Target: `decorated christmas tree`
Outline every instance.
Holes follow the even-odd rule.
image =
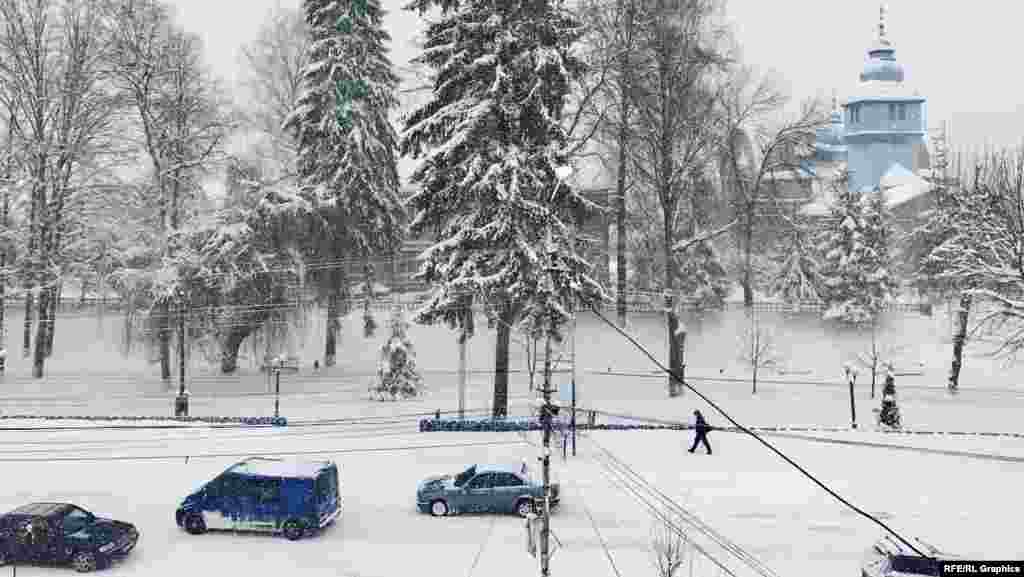
[[[394,400],[411,398],[419,396],[423,390],[422,378],[415,366],[415,352],[412,342],[407,333],[409,325],[400,310],[395,309],[389,322],[391,334],[381,351],[377,382],[370,391],[380,400]]]
[[[896,402],[896,395],[894,383],[894,376],[890,367],[887,371],[885,383],[883,390],[881,409],[879,415],[880,422],[888,427],[899,428],[901,425],[899,409]]]

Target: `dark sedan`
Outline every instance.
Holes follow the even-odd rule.
[[[0,566],[17,562],[70,564],[78,572],[90,572],[109,565],[114,559],[124,556],[134,548],[139,538],[139,532],[133,524],[98,517],[86,510],[75,505],[66,503],[31,503],[0,516]]]

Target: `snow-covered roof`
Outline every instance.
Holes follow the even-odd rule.
[[[271,477],[302,478],[316,478],[320,471],[329,466],[331,462],[310,462],[254,457],[241,462],[232,467],[230,471],[236,473],[247,475]]]
[[[912,172],[896,162],[882,178],[880,185],[885,192],[885,197],[890,208],[902,205],[930,191],[932,186],[925,178]]]
[[[524,462],[516,465],[508,464],[479,464],[475,465],[478,472],[507,472],[519,474],[524,474],[526,470],[526,464]]]
[[[875,80],[858,83],[852,94],[847,100],[847,106],[852,103],[876,100],[893,101],[906,101],[917,102],[927,100],[920,93],[907,83]]]

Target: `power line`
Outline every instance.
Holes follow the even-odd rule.
[[[364,453],[412,451],[429,449],[454,448],[477,446],[522,445],[522,441],[494,441],[492,442],[478,442],[380,447],[356,449],[335,449],[269,452],[256,455],[250,452],[242,453],[213,453],[189,455],[145,455],[123,456],[87,457],[60,457],[23,459],[15,458],[3,458],[0,462],[13,463],[42,462],[98,462],[131,461],[170,460],[205,458],[236,458],[257,456],[268,457]]]
[[[928,555],[921,551],[909,541],[900,535],[879,519],[856,506],[838,494],[793,460],[753,431],[743,426],[709,398],[685,381],[682,377],[670,369],[665,367],[645,348],[630,335],[609,320],[595,308],[592,308],[593,312],[603,321],[628,340],[657,366],[670,376],[677,380],[711,406],[735,426],[755,439],[776,454],[841,503],[878,525],[898,539],[916,553],[922,557],[928,558]]]

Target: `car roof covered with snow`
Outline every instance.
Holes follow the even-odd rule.
[[[477,473],[490,472],[506,472],[518,474],[526,474],[527,470],[525,462],[518,464],[480,464],[474,465]]]
[[[231,467],[228,472],[251,476],[293,478],[314,479],[325,469],[329,467],[334,463],[327,461],[316,462],[254,457],[238,463]]]

